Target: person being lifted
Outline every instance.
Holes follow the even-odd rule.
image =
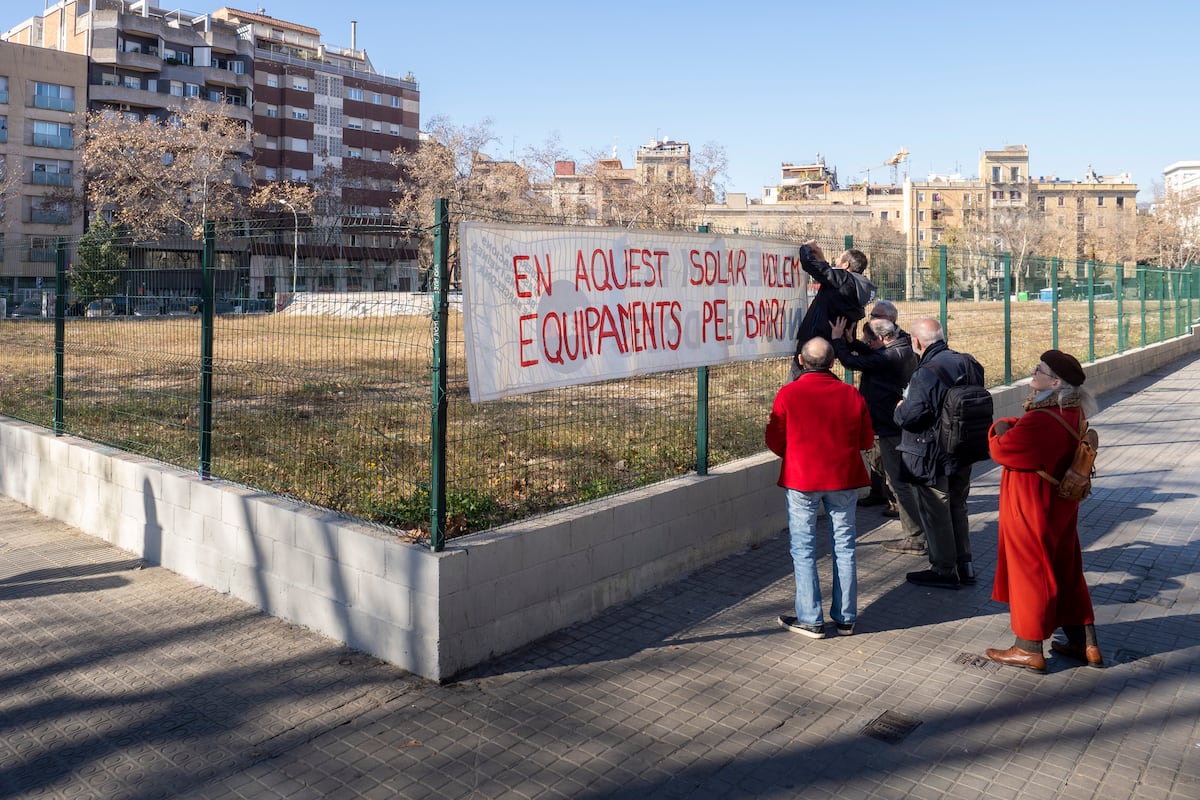
[[[815,240],[809,240],[800,247],[800,261],[802,269],[819,284],[819,289],[810,303],[798,327],[796,348],[789,381],[793,380],[801,373],[800,352],[802,345],[816,336],[830,341],[830,326],[839,316],[847,319],[847,340],[853,340],[857,334],[857,323],[865,317],[865,307],[875,299],[876,286],[863,275],[868,266],[868,258],[862,251],[855,249],[844,250],[832,266],[827,262],[822,250]]]

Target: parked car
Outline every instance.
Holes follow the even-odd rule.
[[[133,315],[142,317],[155,316],[161,315],[163,310],[159,301],[155,300],[142,300],[135,303],[133,309]]]
[[[43,311],[42,302],[40,299],[32,298],[21,302],[9,315],[13,318],[43,318]]]
[[[106,317],[116,315],[115,305],[111,299],[100,299],[89,302],[86,307],[85,316],[90,318],[97,317]]]
[[[173,299],[165,302],[163,306],[163,314],[170,316],[191,316],[194,312],[193,305],[188,301],[180,299]]]

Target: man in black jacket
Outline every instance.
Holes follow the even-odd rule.
[[[966,505],[970,486],[971,464],[960,465],[938,447],[936,431],[940,412],[945,401],[948,385],[931,366],[936,365],[947,375],[947,381],[984,385],[983,369],[973,357],[951,350],[945,343],[942,328],[935,319],[923,318],[914,322],[911,334],[913,348],[919,358],[918,367],[911,377],[904,399],[895,407],[894,422],[902,428],[900,449],[905,477],[915,488],[931,569],[907,573],[906,580],[912,583],[956,590],[959,584],[975,584]]]
[[[899,542],[884,544],[887,550],[922,555],[926,552],[925,536],[920,523],[920,514],[914,487],[902,480],[899,447],[902,431],[894,420],[894,412],[917,364],[917,358],[912,350],[909,338],[899,339],[897,326],[885,318],[873,318],[864,325],[862,341],[847,343],[844,339],[846,320],[840,317],[831,328],[834,353],[843,366],[861,373],[859,389],[867,403],[876,437],[875,444],[888,486],[895,497],[904,536]]]
[[[827,262],[821,249],[813,239],[802,245],[800,249],[801,268],[819,284],[818,292],[810,303],[798,327],[796,349],[797,356],[806,341],[818,337],[830,340],[830,326],[839,316],[847,319],[852,339],[858,321],[864,318],[864,307],[874,299],[876,288],[873,283],[862,275],[869,263],[865,254],[856,249],[845,250],[832,266]],[[790,381],[800,373],[798,358],[794,358]]]

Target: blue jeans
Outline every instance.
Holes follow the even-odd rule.
[[[835,623],[848,624],[855,622],[857,615],[857,586],[855,549],[857,489],[846,490],[805,492],[787,489],[787,498],[789,530],[796,588],[795,610],[798,621],[803,624],[819,625],[824,623],[821,596],[816,564],[816,525],[818,508],[823,500],[831,528],[833,578],[830,616]]]

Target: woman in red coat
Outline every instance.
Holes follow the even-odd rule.
[[[1009,650],[987,649],[987,657],[1000,663],[1043,673],[1046,668],[1042,645],[1061,626],[1068,642],[1051,642],[1053,652],[1100,668],[1103,662],[1095,634],[1093,608],[1084,575],[1077,529],[1078,503],[1058,497],[1057,487],[1038,474],[1038,469],[1060,477],[1071,462],[1078,441],[1056,416],[1078,431],[1081,419],[1095,410],[1095,400],[1082,388],[1086,375],[1077,359],[1056,349],[1043,353],[1030,381],[1031,393],[1022,416],[997,419],[989,433],[990,455],[1002,468],[999,501],[999,537],[996,573],[992,599],[1010,604],[1011,626],[1017,638]]]

